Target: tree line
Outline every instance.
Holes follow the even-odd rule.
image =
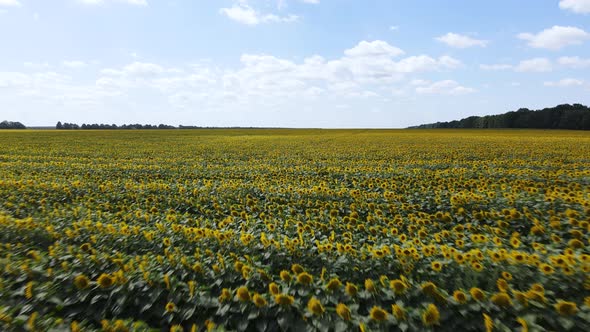
[[[169,125],[161,124],[157,125],[143,124],[124,124],[119,126],[115,124],[84,124],[80,125],[73,123],[64,123],[58,122],[56,125],[56,129],[74,130],[81,129],[103,130],[128,129],[176,129],[176,127]]]
[[[458,120],[447,122],[440,122],[410,127],[411,128],[427,129],[432,128],[519,128],[542,129],[561,129],[590,130],[590,108],[581,104],[563,104],[555,107],[538,110],[531,110],[527,108],[521,108],[517,110],[498,115],[478,116],[473,116]]]
[[[1,122],[0,123],[0,129],[26,129],[26,126],[20,122],[7,121],[5,120]]]

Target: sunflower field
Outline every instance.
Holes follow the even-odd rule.
[[[122,131],[5,131],[0,134],[0,331],[542,331],[590,331],[590,133],[573,131],[401,130],[310,130],[204,129],[200,130]]]

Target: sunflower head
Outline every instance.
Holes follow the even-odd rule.
[[[439,324],[440,314],[439,310],[438,309],[435,304],[430,303],[427,307],[422,314],[422,321],[425,326],[431,326]]]
[[[308,311],[313,314],[316,315],[320,315],[324,313],[324,308],[321,303],[316,297],[312,297],[308,302],[307,307]]]
[[[275,303],[276,303],[280,305],[285,305],[283,306],[292,305],[294,301],[294,300],[293,296],[292,296],[285,294],[278,294],[274,296]]]
[[[255,305],[260,308],[265,306],[267,305],[267,301],[266,300],[263,296],[259,295],[261,294],[255,293],[252,299]]]
[[[306,272],[303,272],[297,275],[297,282],[304,285],[308,285],[312,283],[313,282],[313,278],[310,274]]]
[[[375,321],[379,321],[378,322],[386,320],[388,317],[388,313],[380,307],[374,305],[370,311],[370,318]]]
[[[283,269],[280,273],[280,279],[286,282],[290,282],[291,280],[291,276],[289,272],[290,271],[284,270]]]
[[[558,303],[554,305],[555,309],[560,315],[565,316],[571,316],[576,314],[578,310],[576,303],[562,300],[558,300]]]
[[[97,282],[101,288],[108,288],[112,286],[113,286],[115,280],[111,275],[102,273],[97,280]]]
[[[165,307],[166,312],[170,313],[175,311],[176,307],[176,305],[172,302],[168,302]]]
[[[338,304],[336,307],[336,312],[340,318],[344,319],[345,320],[351,320],[352,317],[350,313],[350,309],[346,304],[342,303],[338,303]]]
[[[406,313],[405,309],[401,306],[397,304],[393,304],[392,307],[392,313],[397,320],[405,320],[406,318]]]
[[[467,302],[467,296],[464,292],[460,290],[456,290],[453,294],[453,297],[458,303],[463,304]]]
[[[275,283],[273,282],[269,284],[269,291],[272,295],[276,295],[280,293],[279,286]]]
[[[237,289],[236,295],[239,301],[244,302],[250,301],[250,294],[248,289],[246,286],[242,286]]]
[[[390,287],[393,291],[394,289],[395,294],[403,294],[407,289],[408,288],[406,283],[401,280],[397,279],[390,281]]]
[[[346,293],[350,296],[352,297],[356,296],[357,292],[358,292],[358,288],[355,284],[348,282],[347,281],[345,288]]]
[[[339,289],[342,285],[341,281],[337,278],[332,278],[328,283],[326,286],[327,289],[331,291],[335,291]]]
[[[507,293],[503,292],[500,292],[495,294],[491,297],[491,301],[498,306],[503,307],[508,307],[512,305],[511,299],[510,298]]]
[[[75,287],[79,289],[85,289],[89,287],[90,284],[90,280],[84,275],[82,274],[75,277],[74,282]]]

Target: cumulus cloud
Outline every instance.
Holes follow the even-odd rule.
[[[580,86],[584,84],[584,81],[579,79],[569,78],[565,78],[558,81],[548,81],[544,82],[545,87],[546,86],[553,87],[565,87]]]
[[[575,13],[586,14],[590,13],[590,0],[561,0],[559,3],[559,7],[564,10],[569,10]]]
[[[239,23],[249,25],[257,25],[263,23],[290,23],[295,22],[300,18],[296,15],[279,16],[274,14],[262,14],[251,7],[244,2],[241,2],[228,8],[221,8],[220,13],[226,16],[230,19]]]
[[[585,40],[590,39],[590,34],[580,28],[568,26],[554,26],[544,30],[536,34],[528,33],[521,33],[517,35],[518,38],[527,41],[529,46],[535,48],[542,48],[552,50],[557,50],[570,45],[577,45],[582,44]]]
[[[550,60],[546,58],[534,58],[530,59],[521,61],[514,69],[518,72],[548,72],[552,70],[552,64]]]
[[[404,51],[387,43],[386,41],[376,40],[371,42],[362,41],[354,47],[350,49],[345,50],[345,55],[352,57],[379,57],[377,56],[393,57],[404,54]]]
[[[0,0],[0,7],[4,6],[8,7],[12,7],[21,6],[21,3],[17,0]]]
[[[489,41],[483,40],[475,39],[468,36],[449,32],[447,34],[434,38],[438,41],[444,43],[450,47],[459,48],[467,48],[477,46],[482,47],[486,47]]]
[[[454,95],[460,95],[472,93],[476,91],[475,89],[467,87],[462,86],[457,82],[453,80],[444,80],[432,83],[428,85],[415,87],[416,92],[420,94],[431,94]]]
[[[117,2],[140,6],[147,6],[148,4],[147,0],[77,0],[80,2],[84,4],[93,5],[100,5],[109,2]]]
[[[39,69],[39,73],[0,72],[0,93],[12,96],[45,102],[53,102],[57,105],[80,105],[101,108],[114,104],[126,107],[160,108],[171,107],[180,112],[197,110],[205,112],[223,109],[258,110],[263,113],[283,109],[291,105],[343,105],[360,104],[368,100],[378,103],[386,96],[399,96],[418,93],[425,95],[460,95],[476,91],[452,81],[435,82],[412,80],[417,75],[425,75],[429,72],[447,72],[462,65],[460,61],[449,56],[414,55],[404,56],[402,50],[384,41],[363,41],[343,51],[339,56],[328,58],[318,55],[312,55],[300,60],[289,59],[267,54],[243,54],[236,66],[220,67],[208,62],[175,66],[152,62],[136,61],[127,64],[102,68],[90,83],[84,83],[93,71],[84,71],[84,80],[71,78],[82,78],[82,71],[68,70],[89,64],[79,60],[63,61],[55,70],[60,69],[72,76],[63,75],[51,71],[51,67],[26,68],[27,72]]]
[[[579,69],[584,68],[589,68],[590,66],[590,58],[581,58],[578,56],[571,56],[569,57],[565,56],[559,58],[558,61],[559,64],[567,67]]]

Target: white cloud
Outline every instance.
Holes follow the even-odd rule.
[[[345,50],[345,55],[352,57],[377,57],[382,56],[389,57],[393,57],[404,54],[404,51],[387,43],[386,41],[376,40],[371,42],[362,41],[354,47],[350,49]]]
[[[565,57],[566,56],[558,58],[558,62],[559,64],[565,66],[578,69],[590,67],[590,58],[586,58],[586,59],[578,57],[579,56]]]
[[[69,61],[63,61],[62,64],[65,67],[78,69],[76,68],[82,68],[88,65],[87,64],[87,63],[83,61],[73,60]]]
[[[565,10],[569,10],[575,13],[585,14],[590,13],[590,0],[562,0],[558,3],[560,8]]]
[[[0,0],[0,6],[5,6],[10,7],[21,6],[21,3],[17,0]]]
[[[417,93],[422,94],[431,94],[454,95],[461,95],[476,92],[476,90],[472,88],[462,86],[454,80],[444,80],[442,81],[438,81],[426,86],[419,86],[415,89]]]
[[[526,33],[521,33],[517,35],[517,38],[528,41],[528,46],[535,48],[541,48],[553,50],[557,50],[570,45],[577,45],[582,44],[585,40],[590,39],[590,34],[580,28],[568,26],[555,26],[544,30],[536,34]]]
[[[77,0],[80,2],[84,4],[93,5],[99,5],[103,4],[107,2],[118,2],[141,6],[147,6],[148,4],[147,0]]]
[[[310,4],[319,4],[320,2],[320,0],[301,0],[302,2]]]
[[[544,82],[544,86],[557,87],[563,87],[580,86],[584,84],[584,81],[579,79],[569,78],[565,78],[558,81],[548,81]]]
[[[550,60],[546,58],[534,58],[532,59],[524,60],[519,63],[514,69],[518,72],[548,72],[552,70],[552,64]]]
[[[279,16],[274,14],[263,14],[255,10],[244,2],[239,3],[229,8],[221,8],[220,13],[226,16],[232,20],[242,24],[251,25],[257,25],[263,23],[290,23],[295,22],[300,18],[296,15]]]
[[[391,31],[395,31],[399,30],[399,26],[390,26],[389,29]]]
[[[207,112],[217,115],[221,124],[226,116],[240,123],[242,115],[246,120],[252,114],[256,114],[256,118],[267,119],[275,113],[277,123],[293,105],[300,105],[302,109],[334,109],[335,105],[351,105],[351,110],[357,110],[362,104],[373,103],[368,109],[375,107],[384,108],[384,97],[411,98],[417,93],[426,94],[461,95],[475,91],[452,81],[442,81],[438,82],[411,80],[418,75],[427,80],[427,73],[447,71],[461,65],[460,61],[448,56],[414,55],[398,58],[403,51],[383,41],[362,41],[335,57],[329,59],[315,54],[298,61],[267,54],[242,54],[237,65],[229,67],[218,67],[212,62],[203,62],[196,65],[188,63],[178,67],[157,62],[133,61],[125,65],[99,69],[98,74],[91,79],[91,83],[84,83],[94,71],[75,71],[67,68],[93,64],[81,61],[65,61],[54,67],[79,79],[54,73],[40,67],[41,73],[25,73],[33,69],[23,69],[23,73],[0,73],[0,95],[15,98],[23,98],[32,103],[50,103],[60,110],[69,104],[72,109],[127,109],[130,113],[122,112],[120,119],[111,121],[126,121],[140,110],[147,122],[149,110],[173,109],[172,113],[185,111],[188,119],[198,112]],[[329,121],[325,125],[339,126]]]
[[[480,69],[484,70],[493,71],[497,71],[508,70],[513,68],[513,66],[509,64],[490,64],[492,65],[485,64],[481,64],[480,67]]]
[[[442,42],[452,47],[459,48],[467,48],[477,46],[482,47],[486,47],[489,41],[483,40],[475,39],[468,36],[458,34],[450,32],[442,36],[435,38],[437,41]]]

